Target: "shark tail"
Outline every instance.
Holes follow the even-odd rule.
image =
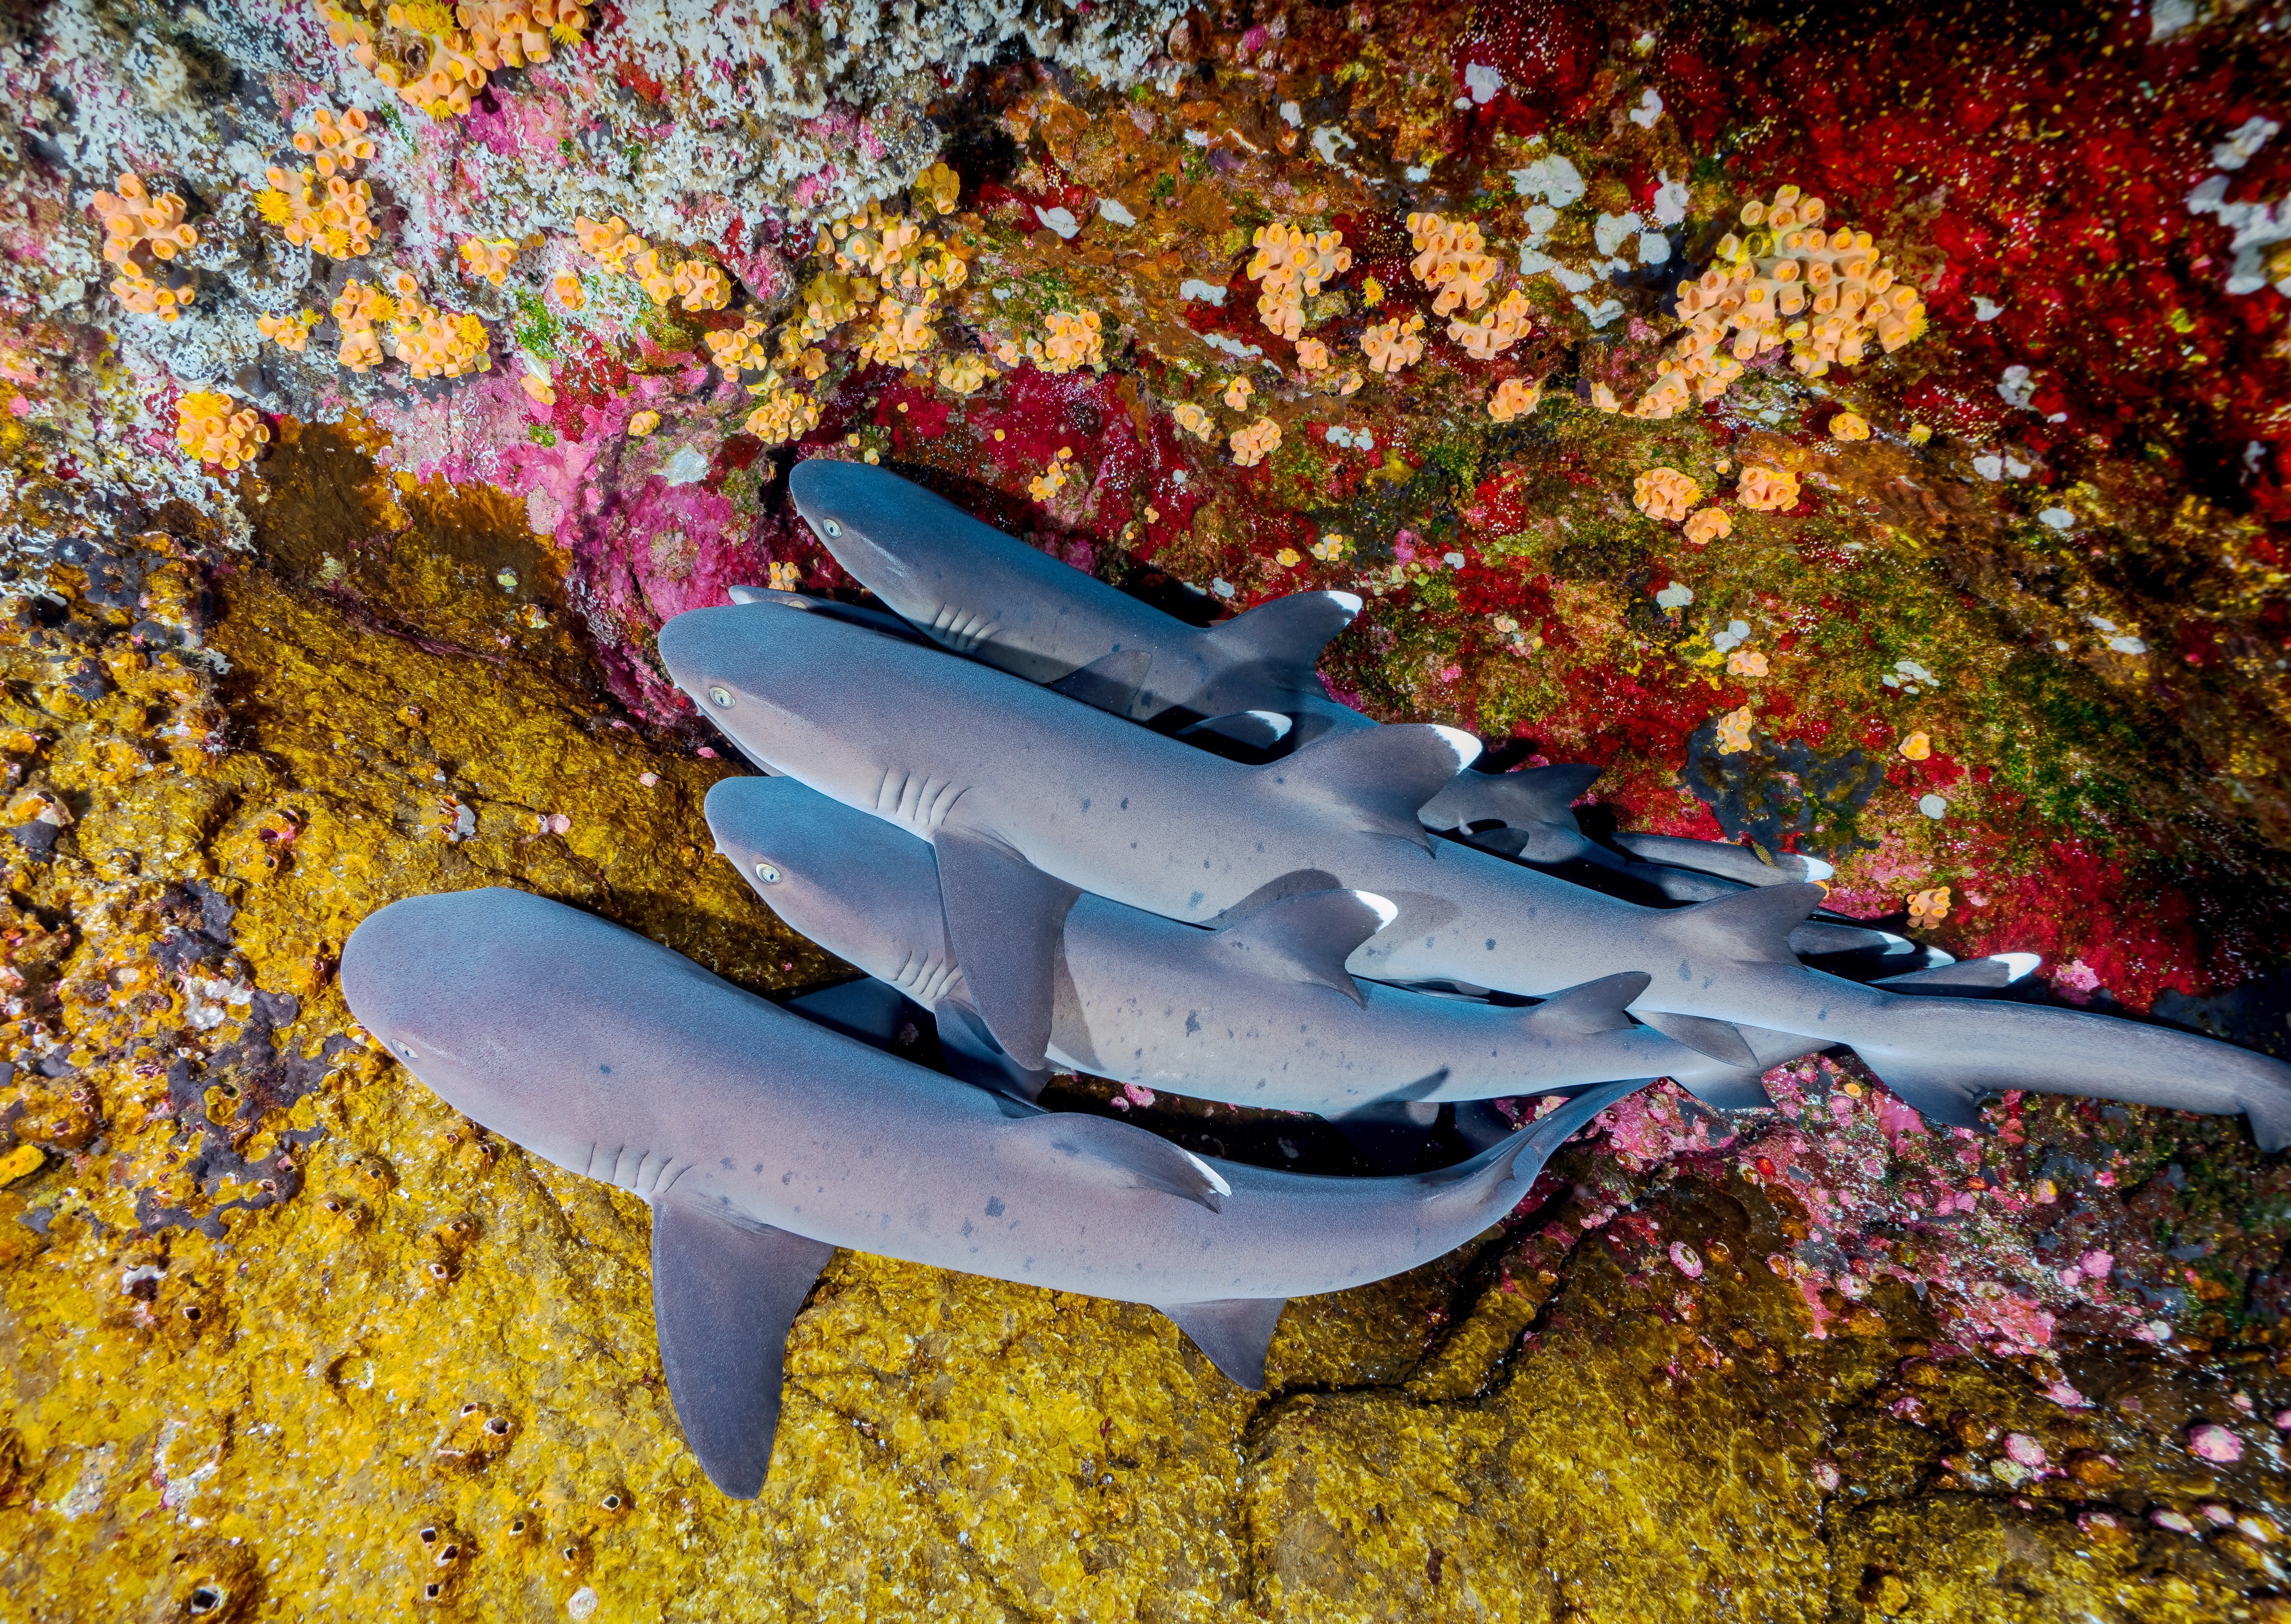
[[[1468,1162],[1415,1178],[1423,1200],[1444,1203],[1454,1201],[1507,1210],[1523,1198],[1553,1153],[1604,1110],[1656,1080],[1641,1078],[1598,1085],[1571,1097],[1558,1107]]]

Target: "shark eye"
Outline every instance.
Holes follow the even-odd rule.
[[[825,535],[831,539],[840,535],[840,525],[832,519],[823,519],[822,527]]]
[[[397,1047],[399,1056],[409,1063],[417,1059],[416,1051],[411,1044],[400,1043]]]
[[[714,686],[708,688],[709,695],[712,703],[720,708],[730,708],[734,703],[733,696],[729,690],[720,686]]]
[[[782,880],[782,872],[777,866],[768,862],[759,862],[755,866],[755,873],[760,880],[767,884],[776,884]]]

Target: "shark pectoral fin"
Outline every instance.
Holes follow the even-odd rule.
[[[948,938],[978,1012],[1002,1049],[1024,1070],[1041,1068],[1049,1040],[1055,1001],[1055,969],[1065,918],[1080,892],[1035,867],[1022,855],[993,835],[949,824],[943,824],[933,836]]]
[[[780,1405],[784,1351],[789,1327],[834,1248],[816,1240],[768,1227],[752,1227],[719,1218],[672,1195],[654,1207],[652,1282],[657,1343],[672,1403],[684,1435],[712,1484],[732,1499],[752,1499],[760,1491],[768,1473]]]
[[[1585,1034],[1628,1028],[1632,1023],[1626,1011],[1629,1003],[1647,989],[1652,977],[1644,972],[1622,972],[1589,981],[1559,992],[1523,1012],[1523,1019],[1536,1028]]]
[[[1700,1079],[1684,1085],[1693,1097],[1710,1106],[1722,1110],[1732,1111],[1770,1108],[1773,1102],[1761,1081],[1762,1073],[1752,1069],[1730,1074]]]
[[[1264,1391],[1266,1359],[1287,1298],[1231,1298],[1177,1305],[1151,1305],[1178,1325],[1218,1370],[1238,1386],[1252,1391]]]
[[[1431,836],[1417,816],[1420,808],[1480,753],[1479,742],[1461,730],[1435,724],[1372,727],[1330,734],[1258,770],[1299,798],[1353,813],[1364,832],[1389,834],[1432,850]]]
[[[787,1001],[780,1007],[820,1025],[888,1052],[896,1049],[901,1028],[913,1024],[921,1012],[898,989],[873,977],[863,977]]]
[[[1395,905],[1368,892],[1328,888],[1281,898],[1222,928],[1214,937],[1215,947],[1252,969],[1297,981],[1331,987],[1364,1008],[1367,998],[1344,967],[1350,954],[1397,915]]]
[[[2043,962],[2038,954],[2006,953],[1941,964],[1933,968],[1880,979],[1871,985],[1896,993],[1973,996],[2007,990],[2024,981]]]
[[[1982,1125],[1980,1100],[1993,1087],[1969,1068],[1956,1068],[1890,1057],[1881,1058],[1856,1050],[1884,1085],[1928,1121],[1951,1127],[1976,1128]]]
[[[1292,729],[1292,719],[1286,714],[1273,711],[1248,710],[1209,718],[1179,729],[1174,736],[1193,741],[1210,735],[1252,749],[1266,750],[1283,740]]]
[[[1315,695],[1322,693],[1317,676],[1317,663],[1326,644],[1346,627],[1359,612],[1363,599],[1348,592],[1311,591],[1270,600],[1202,632],[1202,640],[1218,665],[1255,674],[1271,692],[1300,689]]]
[[[1638,1017],[1656,1031],[1698,1053],[1732,1065],[1756,1068],[1758,1063],[1754,1050],[1732,1024],[1712,1019],[1665,1012],[1641,1011]]]
[[[1555,764],[1501,774],[1460,772],[1425,804],[1419,815],[1429,828],[1452,829],[1492,820],[1518,830],[1547,824],[1580,838],[1572,806],[1605,770],[1593,765]]]
[[[1048,1068],[1028,1068],[1018,1065],[995,1041],[977,1013],[953,1001],[940,1002],[935,1011],[944,1065],[949,1074],[975,1086],[1033,1103],[1037,1099],[1051,1073]]]
[[[1152,659],[1151,649],[1131,648],[1114,650],[1047,685],[1050,690],[1093,707],[1120,715],[1128,715],[1146,682]]]
[[[1819,905],[1825,892],[1819,884],[1799,883],[1748,889],[1700,904],[1665,917],[1662,923],[1692,945],[1722,959],[1741,961],[1796,963],[1789,933]]]
[[[998,1143],[1001,1152],[1039,1155],[1067,1177],[1097,1177],[1113,1188],[1144,1188],[1162,1191],[1219,1212],[1232,1188],[1226,1179],[1204,1160],[1143,1129],[1107,1118],[1071,1112],[1053,1112],[1020,1119],[1003,1127]]]

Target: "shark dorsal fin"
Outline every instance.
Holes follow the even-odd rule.
[[[1326,888],[1277,900],[1220,929],[1214,937],[1217,948],[1253,970],[1300,982],[1330,987],[1363,1007],[1367,1000],[1344,966],[1353,952],[1397,915],[1394,904],[1369,892]]]
[[[1637,971],[1616,973],[1558,992],[1523,1013],[1527,1022],[1538,1029],[1582,1034],[1625,1029],[1632,1025],[1627,1008],[1651,984],[1651,975]]]
[[[1107,1118],[1075,1112],[1048,1112],[1009,1122],[1001,1130],[997,1156],[1039,1157],[1066,1177],[1098,1178],[1111,1188],[1153,1188],[1220,1212],[1232,1186],[1204,1160],[1148,1130]]]
[[[1528,829],[1537,825],[1554,825],[1572,835],[1578,832],[1572,806],[1605,770],[1600,767],[1583,764],[1555,764],[1499,774],[1463,771],[1427,802],[1420,815],[1428,826],[1446,831],[1492,821],[1515,829]]]
[[[1435,724],[1373,727],[1331,733],[1260,770],[1297,797],[1352,813],[1364,832],[1394,835],[1431,851],[1431,837],[1418,818],[1418,810],[1480,753],[1479,741],[1461,730]]]
[[[1152,661],[1151,649],[1129,648],[1114,650],[1047,685],[1050,690],[1093,707],[1119,715],[1128,715],[1145,683]]]
[[[1321,693],[1315,669],[1322,651],[1330,640],[1346,628],[1361,609],[1362,599],[1342,591],[1311,591],[1275,599],[1208,629],[1202,637],[1231,666],[1253,671],[1273,687]]]
[[[1080,894],[1077,888],[1042,872],[998,837],[946,822],[933,835],[948,938],[978,1013],[1004,1051],[1023,1070],[1037,1070],[1044,1065],[1055,1005],[1056,969],[1066,915]]]
[[[671,1195],[654,1206],[652,1285],[657,1342],[671,1401],[687,1440],[712,1484],[732,1499],[753,1499],[768,1475],[780,1404],[784,1345],[790,1326],[834,1249],[821,1242],[780,1230],[730,1221]]]
[[[1723,959],[1736,961],[1796,963],[1789,942],[1789,931],[1818,908],[1825,893],[1821,886],[1809,882],[1751,888],[1696,904],[1669,916],[1667,921],[1700,949]]]
[[[1252,1391],[1264,1390],[1266,1357],[1287,1298],[1229,1298],[1193,1303],[1154,1306],[1179,1327],[1219,1371],[1239,1386]]]

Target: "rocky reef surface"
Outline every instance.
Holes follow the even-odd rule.
[[[747,580],[854,592],[784,500],[798,456],[892,465],[1069,562],[1198,619],[1314,585],[1369,600],[1323,668],[1330,690],[1379,716],[1472,728],[1504,762],[1597,761],[1587,826],[1727,839],[1836,863],[1831,904],[1957,953],[2041,953],[2049,996],[2287,1053],[2291,457],[2291,20],[2278,5],[1897,6],[1881,19],[1761,4],[1088,5],[149,4],[60,0],[1,19],[0,497],[0,1614],[29,1619],[2291,1619],[2283,1435],[2291,1428],[2291,1173],[2232,1122],[2007,1091],[1980,1133],[1928,1126],[1843,1056],[1773,1073],[1773,1111],[1721,1118],[1666,1085],[1603,1116],[1503,1226],[1416,1274],[1288,1309],[1262,1396],[1236,1390],[1151,1312],[841,1255],[797,1323],[771,1483],[749,1505],[715,1496],[680,1445],[652,1344],[642,1204],[524,1157],[406,1080],[349,1019],[332,969],[356,921],[398,896],[510,883],[596,909],[760,992],[802,992],[848,973],[776,922],[711,852],[699,802],[728,764],[656,666],[657,624]],[[1271,1166],[1358,1170],[1326,1125],[1063,1078],[1051,1097]]]

